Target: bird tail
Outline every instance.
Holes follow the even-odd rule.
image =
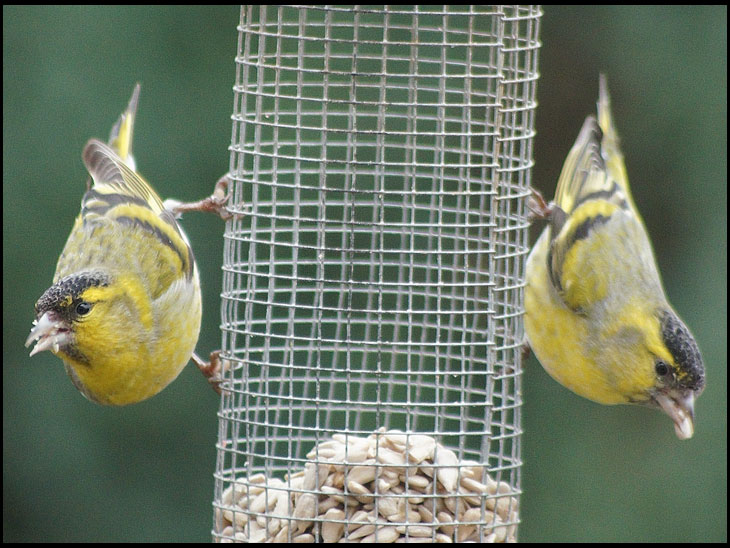
[[[137,82],[127,107],[117,120],[111,131],[108,144],[114,151],[133,171],[136,171],[136,163],[132,154],[133,134],[134,124],[140,91],[141,86]]]

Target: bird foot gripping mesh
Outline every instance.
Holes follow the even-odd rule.
[[[448,6],[356,8],[256,6],[241,9],[231,176],[235,183],[234,203],[247,205],[229,225],[225,240],[223,299],[223,350],[232,365],[223,384],[216,473],[214,539],[222,541],[326,542],[345,541],[514,541],[519,520],[522,284],[527,242],[524,200],[529,193],[540,9],[529,7]]]

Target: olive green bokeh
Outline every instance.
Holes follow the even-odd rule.
[[[228,168],[237,34],[239,7],[3,7],[3,452],[4,541],[209,541],[218,400],[192,367],[157,397],[126,409],[106,408],[86,402],[67,379],[59,360],[48,353],[30,359],[23,345],[32,323],[34,302],[51,282],[55,263],[78,210],[86,176],[79,154],[89,137],[105,138],[137,81],[143,83],[134,144],[138,167],[164,197],[199,199]],[[708,367],[708,388],[697,404],[696,436],[690,441],[678,442],[668,418],[652,410],[630,407],[603,407],[575,396],[550,379],[533,359],[524,364],[522,541],[727,541],[726,303],[727,15],[726,7],[546,7],[542,22],[534,183],[551,196],[561,165],[586,115],[594,110],[600,71],[607,73],[634,196],[650,232],[670,300],[696,335]],[[187,215],[183,223],[193,243],[203,280],[204,314],[199,350],[203,353],[220,345],[218,299],[221,278],[222,224],[211,216]]]

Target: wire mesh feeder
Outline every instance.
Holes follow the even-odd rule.
[[[231,170],[237,204],[246,203],[245,216],[234,220],[226,234],[223,294],[223,349],[231,361],[220,411],[213,536],[216,540],[301,542],[370,541],[515,541],[520,487],[520,358],[523,266],[528,249],[524,205],[530,179],[540,9],[529,7],[434,7],[357,8],[244,6],[239,30]]]

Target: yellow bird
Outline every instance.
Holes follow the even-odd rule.
[[[37,342],[30,355],[49,350],[63,360],[67,372],[77,389],[94,402],[111,405],[126,405],[144,400],[158,393],[174,380],[192,357],[208,377],[214,377],[219,364],[205,365],[193,354],[199,335],[202,311],[199,275],[188,239],[175,219],[181,212],[193,209],[212,209],[221,213],[227,198],[220,194],[225,185],[220,183],[212,197],[196,204],[164,204],[147,182],[137,173],[132,153],[133,128],[140,88],[137,84],[128,106],[112,129],[108,145],[92,138],[86,145],[81,156],[93,182],[82,199],[81,210],[57,264],[53,284],[36,302],[34,326],[25,344]]]
[[[648,235],[631,195],[623,157],[610,109],[610,102],[605,76],[600,76],[598,118],[588,116],[563,166],[553,203],[547,206],[537,194],[530,208],[549,221],[527,260],[524,325],[529,345],[547,372],[560,383],[581,396],[602,404],[644,404],[661,409],[673,420],[679,439],[689,439],[694,433],[694,402],[705,386],[705,370],[697,342],[666,299]]]

